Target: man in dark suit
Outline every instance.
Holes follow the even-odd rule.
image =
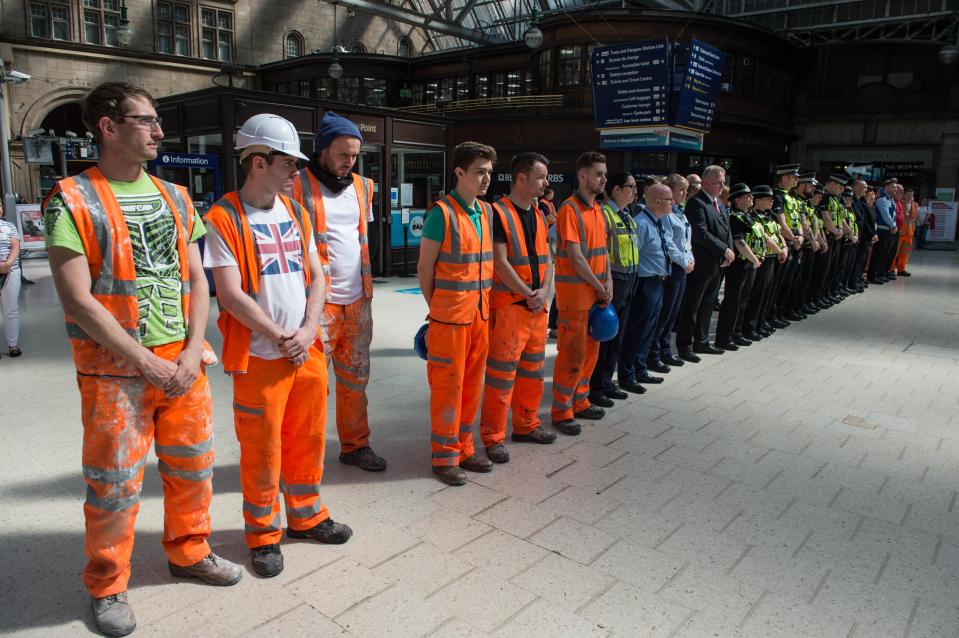
[[[870,248],[878,239],[876,232],[876,225],[874,213],[865,201],[865,196],[868,184],[862,179],[856,179],[852,187],[854,195],[853,205],[860,231],[858,244],[849,283],[849,287],[859,292],[865,291],[864,277],[864,272]]]
[[[709,166],[702,173],[701,191],[688,201],[685,208],[685,215],[691,226],[692,251],[695,259],[695,268],[688,276],[686,289],[678,321],[676,342],[680,357],[686,361],[699,362],[700,358],[696,354],[722,354],[723,350],[717,348],[709,343],[708,334],[713,305],[720,282],[721,269],[729,265],[735,256],[732,250],[733,244],[727,214],[718,200],[725,182],[725,170],[719,166]]]

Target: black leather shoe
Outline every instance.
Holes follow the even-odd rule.
[[[763,328],[759,330],[759,334],[764,338],[768,338],[772,336],[774,332],[774,329],[771,330]]]
[[[911,273],[907,272],[909,271],[902,270],[897,272],[897,275],[903,277],[911,277]]]
[[[739,348],[740,347],[731,342],[718,342],[718,340],[715,344],[715,348],[722,350],[729,351],[738,351]]]
[[[803,320],[805,317],[794,312],[791,312],[786,315],[786,320],[794,322]]]
[[[683,360],[672,355],[667,355],[662,357],[662,360],[666,365],[674,367],[682,367],[685,363]]]
[[[665,374],[670,372],[670,368],[663,362],[659,361],[651,361],[647,363],[647,369],[656,372],[660,373]]]
[[[624,383],[622,381],[618,384],[621,389],[634,394],[644,394],[647,390],[641,385],[633,381]]]
[[[588,397],[591,404],[605,408],[609,408],[614,407],[615,403],[612,399],[608,397],[604,393],[595,395],[592,394]]]
[[[724,353],[724,350],[711,344],[707,344],[699,347],[694,347],[693,352],[699,354],[720,355]]]
[[[644,374],[637,377],[637,382],[641,384],[659,384],[663,383],[664,379],[662,377],[658,377],[647,374]]]
[[[743,336],[735,336],[733,339],[733,343],[740,346],[746,347],[752,345],[752,341]]]
[[[684,351],[679,354],[679,357],[684,361],[692,363],[697,363],[701,362],[701,358],[699,357],[691,351]]]
[[[628,393],[618,388],[612,388],[614,389],[609,389],[604,392],[605,396],[611,399],[621,400],[625,400],[629,397]]]
[[[757,331],[758,332],[751,332],[743,335],[743,337],[751,342],[761,341],[765,337]]]
[[[891,280],[895,280],[897,277],[896,273],[894,271],[890,271],[886,273],[887,278]]]
[[[597,420],[602,419],[605,415],[605,410],[600,407],[591,405],[590,407],[578,412],[574,412],[574,416],[577,418],[589,420]]]
[[[790,323],[782,319],[776,319],[769,322],[774,327],[778,329],[782,329],[788,327]]]

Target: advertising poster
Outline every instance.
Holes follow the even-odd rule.
[[[939,241],[950,242],[954,240],[956,235],[957,219],[957,212],[959,212],[959,203],[952,201],[940,201],[930,200],[927,205],[929,210],[929,214],[935,216],[935,228],[930,228],[927,237],[927,241],[934,242]]]
[[[19,228],[23,240],[22,245],[22,249],[26,251],[34,250],[45,251],[45,232],[41,205],[37,204],[17,204],[17,216]]]

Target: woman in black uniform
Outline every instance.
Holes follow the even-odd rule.
[[[756,341],[772,335],[771,331],[763,327],[764,311],[768,306],[773,294],[775,275],[788,255],[778,222],[771,210],[774,196],[772,189],[766,185],[761,185],[752,190],[754,206],[749,215],[752,221],[761,225],[763,230],[765,245],[767,249],[766,256],[757,272],[742,320],[741,332],[737,327],[736,333],[751,341]]]
[[[730,351],[738,350],[739,346],[749,346],[752,342],[739,334],[735,334],[735,328],[746,306],[757,270],[761,265],[766,250],[762,226],[752,220],[748,212],[753,202],[751,191],[745,183],[734,184],[730,190],[729,199],[731,204],[729,222],[737,257],[725,270],[725,288],[718,318],[715,341],[715,347]]]

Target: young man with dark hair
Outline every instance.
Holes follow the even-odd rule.
[[[552,286],[552,263],[550,259],[545,219],[534,207],[535,198],[541,196],[548,179],[548,160],[540,154],[529,152],[514,156],[511,169],[512,177],[510,194],[493,204],[493,252],[494,268],[491,298],[490,332],[480,430],[488,458],[495,463],[507,463],[510,455],[504,444],[508,413],[512,411],[513,441],[546,444],[555,442],[556,434],[542,429],[537,414],[544,387],[547,304]]]
[[[186,189],[147,175],[142,164],[155,158],[163,134],[153,98],[144,90],[128,84],[108,83],[95,88],[84,101],[83,119],[99,143],[100,159],[96,166],[58,183],[43,206],[52,276],[63,306],[81,395],[83,431],[82,466],[88,490],[85,503],[87,564],[82,578],[91,595],[95,624],[105,635],[122,636],[134,631],[136,622],[126,596],[143,473],[151,444],[155,444],[164,490],[164,545],[171,573],[217,585],[234,585],[242,576],[241,568],[213,554],[209,545],[213,455],[212,400],[203,365],[216,361],[204,355],[204,336],[209,307],[208,286],[196,240],[206,232]]]
[[[492,147],[472,141],[458,144],[451,155],[456,184],[452,192],[438,200],[427,213],[421,238],[418,272],[421,291],[429,306],[429,316],[427,374],[430,387],[431,445],[431,468],[439,480],[451,485],[463,485],[467,481],[465,471],[486,472],[492,471],[492,461],[476,455],[472,437],[473,423],[482,398],[483,376],[489,344],[488,328],[490,292],[493,282],[493,252],[490,220],[492,208],[476,198],[486,193],[489,186],[496,154]]]
[[[588,313],[593,304],[608,305],[614,296],[607,249],[607,230],[603,212],[596,198],[604,192],[607,178],[606,157],[599,152],[584,152],[576,162],[578,188],[559,208],[556,222],[558,241],[555,277],[559,315],[558,352],[554,367],[553,386],[552,423],[561,433],[578,436],[582,428],[575,418],[595,420],[605,416],[603,408],[592,405],[589,399],[591,375],[598,359],[599,343],[588,336]]]
[[[353,533],[348,526],[334,522],[320,497],[325,439],[328,376],[320,326],[325,298],[325,280],[315,245],[310,217],[303,207],[282,193],[290,192],[297,169],[297,159],[306,159],[300,150],[299,136],[292,123],[278,116],[264,113],[249,118],[238,131],[236,141],[245,175],[243,188],[227,194],[212,206],[206,218],[212,229],[206,246],[205,265],[213,270],[220,310],[218,325],[223,335],[223,365],[233,379],[235,427],[241,450],[240,472],[246,542],[251,551],[253,571],[264,578],[280,574],[284,566],[280,545],[280,490],[286,503],[287,536],[335,544],[345,543]]]
[[[308,166],[301,170],[294,181],[293,196],[310,214],[319,258],[324,271],[327,297],[322,320],[326,339],[325,348],[327,360],[332,359],[336,390],[336,423],[341,449],[339,461],[369,471],[386,470],[387,462],[375,453],[370,446],[370,431],[366,390],[370,373],[370,348],[373,327],[372,312],[373,285],[368,240],[367,223],[372,221],[373,181],[352,171],[360,152],[363,139],[358,127],[348,119],[329,110],[324,116],[315,141],[315,153]]]

